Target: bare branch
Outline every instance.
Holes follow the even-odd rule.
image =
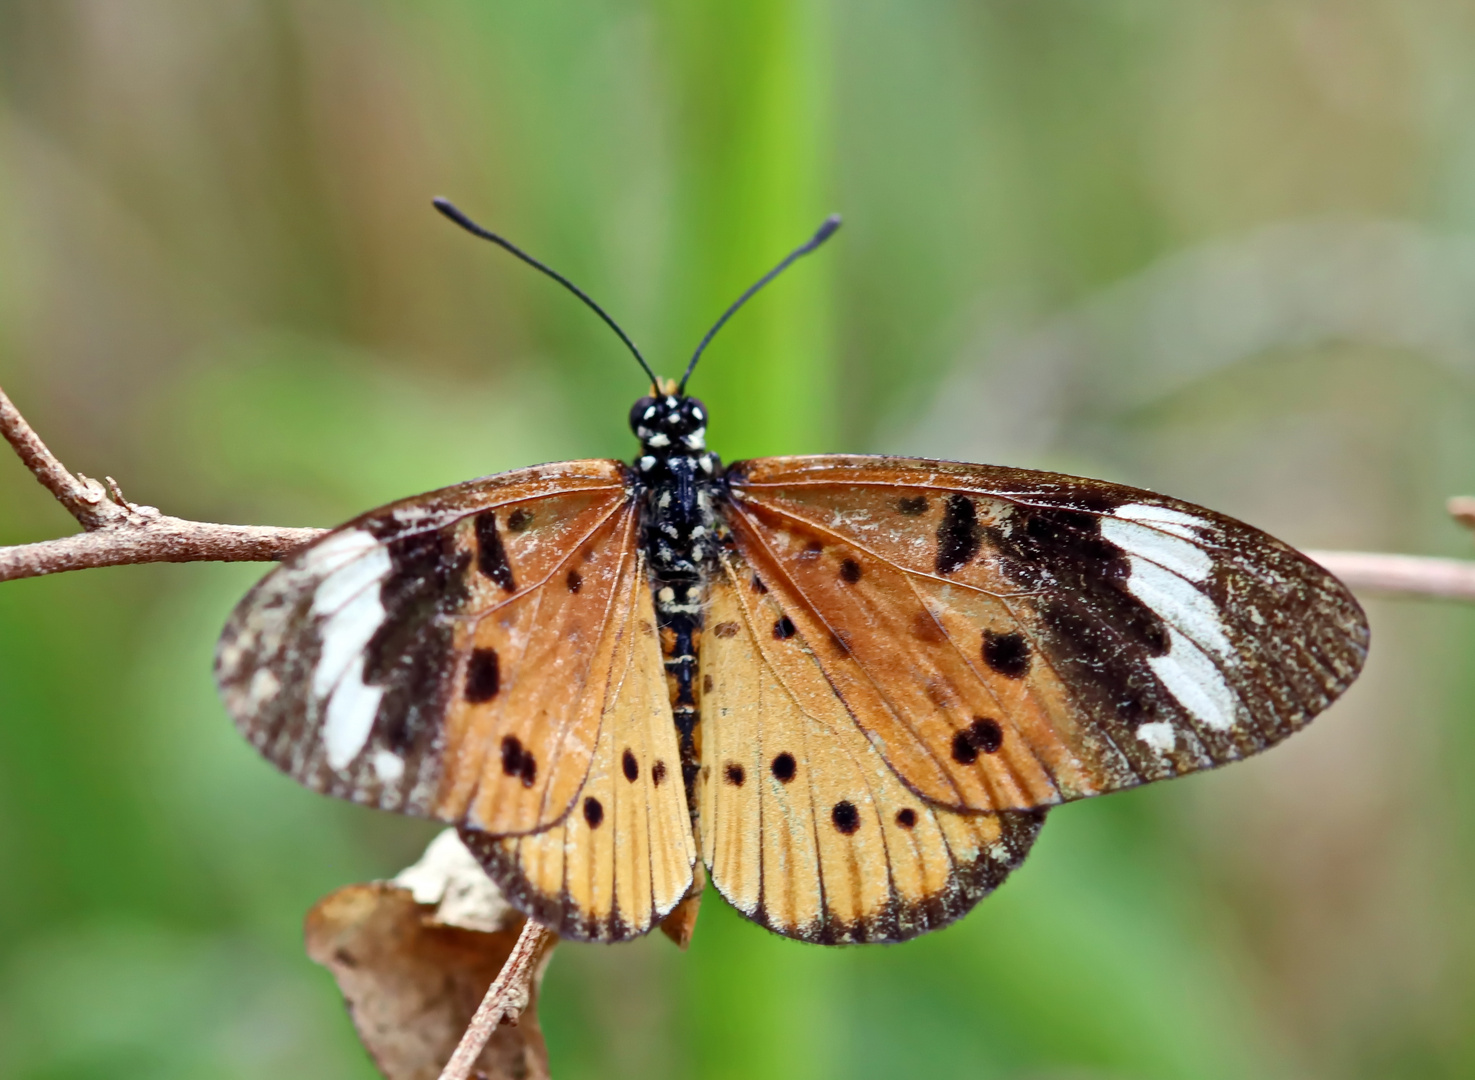
[[[72,570],[152,562],[235,561],[275,561],[326,532],[321,529],[231,525],[197,522],[161,515],[138,524],[126,523],[52,540],[0,548],[0,582]]]
[[[227,525],[190,521],[161,514],[157,509],[129,502],[112,476],[103,483],[66,470],[0,388],[0,431],[43,486],[78,520],[86,532],[63,538],[0,548],[0,581],[96,567],[151,562],[225,561],[274,561],[326,532],[322,529]]]
[[[504,1022],[515,1024],[521,1012],[527,1005],[533,982],[546,946],[554,937],[552,931],[530,918],[525,922],[516,944],[501,971],[491,985],[455,1051],[441,1073],[440,1080],[467,1080],[478,1057],[498,1025]]]
[[[1475,600],[1475,562],[1455,559],[1366,552],[1306,551],[1305,555],[1322,565],[1353,589],[1389,593],[1410,594],[1461,600]]]

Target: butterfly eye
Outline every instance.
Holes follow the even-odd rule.
[[[637,431],[649,419],[654,419],[654,414],[655,398],[647,396],[640,399],[632,406],[629,416],[629,425],[632,431]],[[653,414],[648,418],[646,413]]]
[[[706,408],[703,402],[699,398],[692,397],[686,399],[687,407],[686,414],[699,424],[705,425],[707,414]]]

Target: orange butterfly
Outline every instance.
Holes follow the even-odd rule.
[[[658,380],[623,330],[572,283],[437,199],[442,213],[562,282],[616,330],[653,382],[629,417],[642,449],[631,467],[610,459],[545,465],[468,482],[368,512],[293,555],[251,590],[232,615],[217,649],[217,683],[241,730],[266,758],[309,787],[362,803],[456,823],[469,847],[516,905],[567,937],[613,942],[646,933],[702,888],[703,871],[742,914],[782,935],[822,943],[904,940],[960,917],[1022,861],[1051,805],[1227,763],[1271,746],[1305,724],[1353,682],[1366,656],[1369,632],[1359,605],[1335,578],[1284,544],[1236,520],[1140,489],[1049,473],[937,461],[844,455],[763,459],[724,466],[705,448],[706,409],[684,387],[710,338],[753,293],[839,227],[835,217],[735,302],[702,341],[679,384]]]

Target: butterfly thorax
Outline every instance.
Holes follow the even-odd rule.
[[[642,545],[647,562],[681,750],[684,781],[694,820],[696,811],[695,784],[699,767],[699,691],[696,681],[707,571],[714,563],[721,527],[717,509],[721,493],[721,461],[705,447],[706,410],[696,398],[670,396],[641,398],[631,410],[630,424],[642,447],[634,465],[633,484],[641,513]]]

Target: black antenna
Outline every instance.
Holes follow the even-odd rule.
[[[836,214],[828,216],[813,236],[805,243],[793,251],[741,295],[723,314],[701,340],[685,371],[677,390],[677,396],[684,396],[684,389],[702,353],[719,330],[752,296],[799,258],[813,251],[826,241],[841,225],[841,215]]]
[[[537,269],[558,282],[579,298],[601,318],[619,337],[629,349],[654,386],[659,388],[659,381],[634,343],[618,324],[590,297],[563,275],[523,251],[506,239],[475,223],[446,198],[437,197],[432,200],[435,208],[446,217],[473,235],[491,241],[521,260]]]

